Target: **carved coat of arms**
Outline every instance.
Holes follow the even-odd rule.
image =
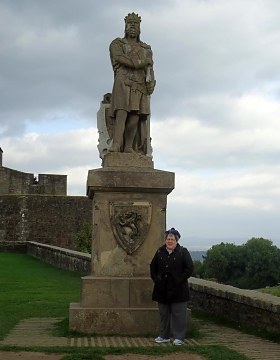
[[[151,203],[147,202],[110,202],[110,217],[112,229],[116,239],[119,245],[130,255],[137,249],[139,248],[144,241],[148,233],[150,225],[151,219],[152,207]]]

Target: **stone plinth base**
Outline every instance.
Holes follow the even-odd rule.
[[[132,334],[144,335],[149,334],[158,336],[160,329],[160,318],[157,303],[152,300],[153,281],[148,277],[98,277],[91,275],[82,278],[81,293],[81,299],[80,303],[70,303],[69,329],[88,334],[96,333],[105,334]],[[189,330],[191,326],[191,313],[188,309],[187,320]]]
[[[81,306],[88,308],[157,308],[157,303],[152,301],[153,281],[148,277],[103,277],[87,276],[82,278],[81,293]]]
[[[153,168],[154,166],[152,159],[152,158],[147,156],[138,154],[122,153],[112,153],[108,152],[104,157],[102,163],[103,168],[109,167],[113,167],[130,168]]]
[[[149,334],[153,336],[158,336],[160,332],[160,320],[158,308],[116,308],[112,309],[104,308],[82,308],[80,303],[70,303],[70,316],[69,320],[70,326],[70,330],[88,334],[99,333],[97,334],[144,335]],[[187,309],[187,331],[190,331],[191,327],[191,310]]]
[[[160,330],[160,322],[158,309],[148,308],[144,309],[134,308],[87,308],[81,307],[81,303],[70,303],[70,316],[69,321],[70,325],[70,330],[88,334],[96,333],[101,334],[129,334],[133,335],[142,334],[142,335],[149,334],[157,336]]]

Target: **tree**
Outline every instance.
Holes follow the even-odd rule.
[[[212,248],[207,251],[203,265],[204,270],[202,274],[203,278],[215,278],[217,281],[242,288],[247,288],[254,289],[266,286],[272,286],[278,283],[280,279],[280,262],[279,249],[269,240],[261,238],[251,238],[246,244],[239,246],[234,244],[222,243],[221,244],[212,246]]]
[[[233,273],[237,273],[240,267],[239,260],[239,254],[238,247],[234,244],[224,243],[222,242],[221,244],[212,246],[212,248],[207,251],[206,256],[204,262],[204,266],[205,270],[204,271],[203,276],[207,278],[214,278],[218,280],[216,281],[222,282],[226,282],[232,277]]]
[[[280,278],[280,264],[279,249],[275,246],[274,246],[272,241],[262,238],[253,238],[248,240],[244,246],[244,250],[246,258],[246,272],[247,276],[251,278],[254,288],[258,287],[271,286],[276,285]]]
[[[197,278],[201,278],[203,273],[203,263],[199,260],[194,260],[194,262],[193,260],[194,268],[192,276]]]
[[[87,253],[91,253],[92,237],[92,225],[89,223],[84,221],[82,229],[77,233],[76,238],[74,242],[74,249],[81,252]]]

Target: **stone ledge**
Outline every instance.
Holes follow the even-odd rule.
[[[73,250],[68,249],[55,246],[47,244],[44,244],[32,241],[33,242],[29,241],[27,244],[29,251],[33,247],[52,250],[55,252],[56,252],[67,255],[72,257],[85,259],[86,260],[91,260],[91,254],[84,253]]]
[[[280,298],[272,295],[266,294],[252,290],[247,290],[236,288],[232,286],[228,285],[220,284],[213,282],[195,278],[191,277],[189,281],[190,288],[194,291],[200,292],[215,296],[221,298],[258,308],[268,311],[276,313],[280,313]]]
[[[118,192],[129,193],[134,192],[163,194],[167,195],[174,189],[175,173],[161,170],[145,168],[128,168],[106,167],[104,168],[94,169],[88,171],[87,186],[87,195],[91,200],[93,197],[95,192]]]
[[[81,273],[82,274],[89,274],[91,270],[91,254],[88,254],[72,250],[51,245],[34,242],[27,242],[27,253],[32,256],[58,267],[61,268]]]

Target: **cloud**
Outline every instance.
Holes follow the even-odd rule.
[[[20,138],[7,138],[3,140],[1,146],[4,152],[3,159],[3,166],[13,168],[24,172],[45,173],[55,173],[68,174],[71,168],[71,174],[75,175],[75,169],[83,167],[89,169],[101,166],[101,162],[96,149],[98,136],[96,127],[88,129],[82,129],[74,131],[64,132],[50,135],[34,133],[29,133]],[[70,183],[68,179],[68,184],[71,189],[71,183],[77,184],[76,180],[70,178]],[[83,186],[82,180],[80,180],[80,186]]]
[[[0,63],[0,130],[1,146],[4,151],[3,165],[26,172],[68,174],[68,194],[85,195],[87,171],[102,166],[97,151],[96,115],[104,94],[112,90],[113,73],[109,57],[109,44],[114,38],[124,36],[124,16],[133,11],[142,16],[141,39],[152,45],[157,83],[152,99],[151,131],[155,168],[176,172],[176,188],[168,197],[167,224],[178,226],[191,236],[244,237],[260,236],[276,238],[279,231],[279,192],[280,82],[280,4],[278,0],[238,0],[231,2],[220,0],[192,0],[142,1],[134,4],[127,0],[100,2],[88,0],[79,3],[75,0],[12,0],[0,0]]]

